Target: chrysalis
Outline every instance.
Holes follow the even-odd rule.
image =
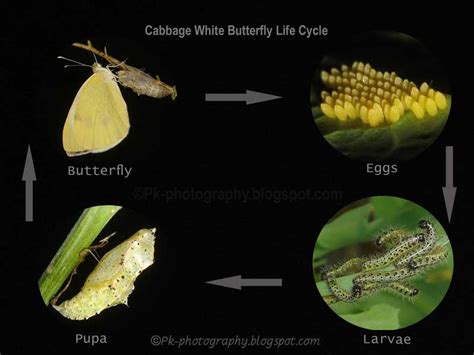
[[[156,228],[150,229],[142,229],[138,231],[131,237],[120,244],[105,254],[91,273],[87,278],[80,292],[72,298],[63,302],[59,305],[52,305],[58,311],[65,317],[74,320],[84,320],[98,314],[104,310],[119,304],[123,304],[127,305],[128,298],[134,289],[134,283],[139,274],[154,262],[154,249],[155,235]]]
[[[79,43],[73,43],[73,45],[91,52],[107,60],[112,66],[116,66],[118,68],[117,75],[119,83],[123,86],[131,89],[139,95],[144,95],[156,98],[162,98],[170,95],[173,100],[176,98],[177,94],[176,87],[166,84],[160,80],[158,76],[154,78],[140,69],[134,67],[126,64],[124,61],[120,61],[110,55],[95,48],[89,40],[87,45]]]

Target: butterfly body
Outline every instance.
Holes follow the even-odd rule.
[[[122,141],[128,134],[130,126],[127,107],[115,79],[115,75],[107,68],[106,69],[96,62],[92,67],[93,73],[80,88],[69,110],[63,130],[63,148],[68,156],[75,156],[90,153],[97,153],[106,151],[114,147]]]

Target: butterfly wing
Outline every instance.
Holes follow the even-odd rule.
[[[104,152],[114,147],[122,141],[128,134],[130,126],[127,107],[117,84],[114,80],[113,74],[106,68],[98,68],[92,76],[82,85],[75,98],[67,116],[63,131],[63,146],[68,156],[75,156],[90,153]]]

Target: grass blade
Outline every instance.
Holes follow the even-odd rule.
[[[79,254],[85,248],[89,247],[109,221],[121,208],[120,206],[104,205],[106,206],[97,206],[85,209],[69,233],[67,237],[40,278],[38,284],[45,305],[48,305],[51,299],[56,295],[79,261]]]

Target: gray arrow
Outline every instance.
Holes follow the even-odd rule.
[[[245,101],[246,105],[253,104],[261,102],[273,100],[281,98],[280,96],[277,96],[263,93],[249,90],[246,90],[246,93],[205,93],[205,101],[223,101],[227,102],[232,101]]]
[[[448,220],[450,222],[452,214],[456,193],[457,189],[454,185],[453,180],[453,146],[446,146],[446,186],[442,188],[443,192],[446,209],[447,210]]]
[[[264,279],[243,279],[240,274],[236,276],[209,281],[206,282],[206,283],[224,287],[236,289],[241,290],[241,288],[245,286],[260,287],[282,287],[282,279],[275,279],[277,278],[269,279],[270,278]]]
[[[36,176],[32,156],[30,146],[28,146],[27,154],[23,172],[22,181],[25,181],[25,221],[29,222],[33,222],[33,181],[36,181]]]

